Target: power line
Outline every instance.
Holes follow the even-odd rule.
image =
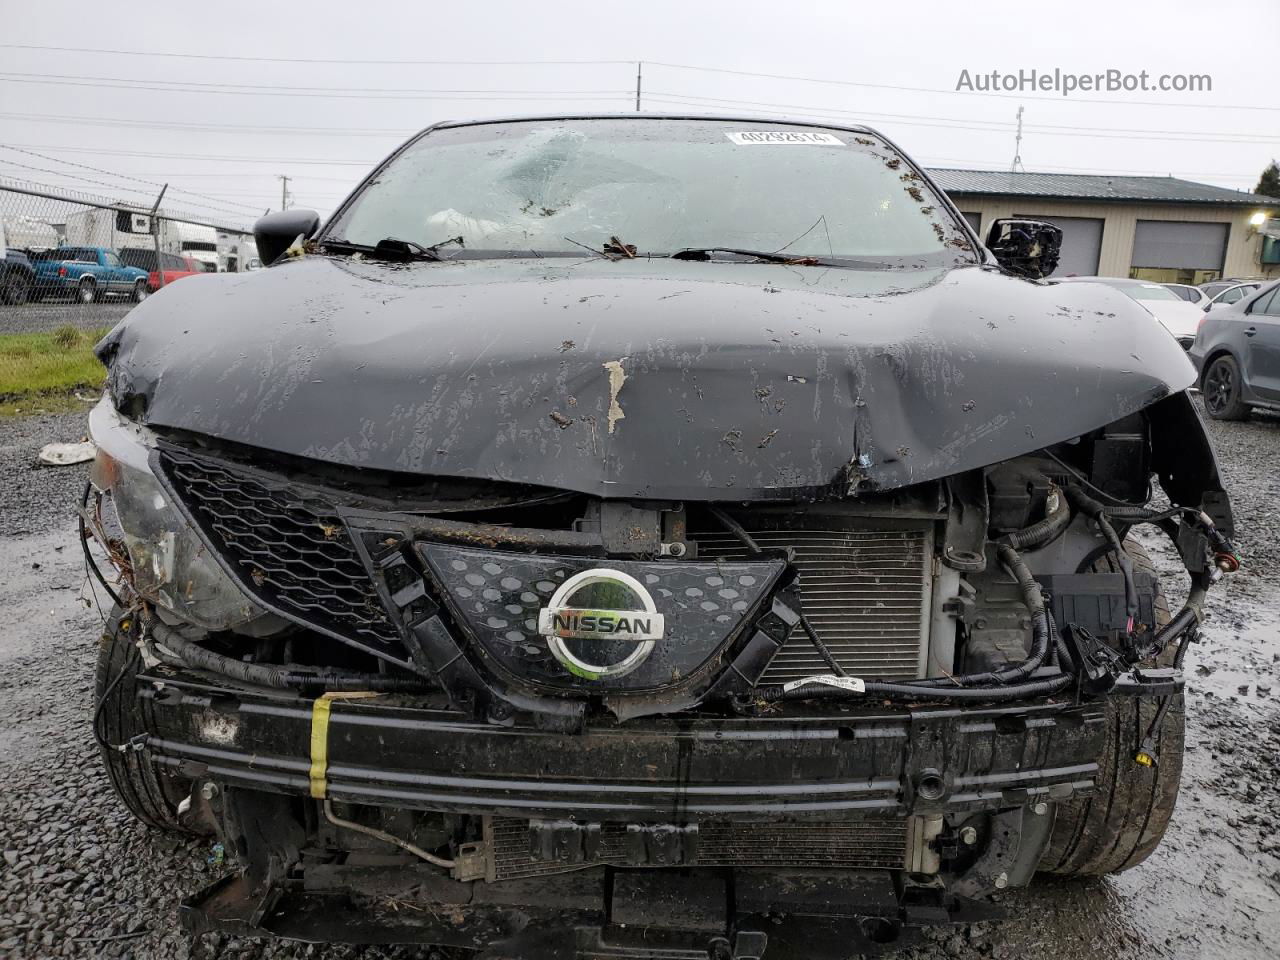
[[[152,57],[220,61],[302,64],[452,66],[632,66],[638,59],[449,60],[403,59],[296,58],[205,54],[6,43],[0,43],[0,48],[140,57]],[[1190,108],[1280,111],[1280,107],[1234,104],[1228,105],[1185,102],[1047,96],[1030,94],[971,91],[759,72],[646,59],[645,63],[672,69],[776,80],[936,94],[952,94],[1060,102],[1069,99],[1074,102]]]
[[[713,107],[726,104],[741,107],[763,107],[805,112],[791,114],[808,118],[828,119],[833,115],[847,115],[858,118],[880,118],[905,125],[970,130],[984,132],[1011,131],[1015,125],[1006,121],[958,121],[943,117],[926,117],[911,119],[914,115],[893,115],[798,104],[716,98],[656,91],[649,95],[650,102],[679,106],[694,106]],[[1056,130],[1044,129],[1039,125],[1028,125],[1026,129],[1037,129],[1045,136],[1064,136],[1109,139],[1132,139],[1134,134],[1147,135],[1147,131],[1112,128],[1086,128],[1062,127]],[[1261,138],[1238,134],[1224,134],[1206,137],[1188,135],[1164,136],[1153,135],[1158,131],[1151,131],[1148,140],[1241,144],[1267,144],[1280,143],[1278,138]]]
[[[304,127],[293,128],[267,125],[214,124],[135,120],[124,118],[99,118],[0,113],[0,118],[22,119],[39,122],[59,122],[92,125],[144,127],[226,133],[279,134],[325,136],[371,136],[403,139],[417,131],[368,128]],[[705,97],[707,96],[656,91],[651,94],[660,103],[679,106],[714,104],[767,107],[787,110],[798,109],[811,111],[805,115],[823,117],[831,115],[890,120],[909,125],[975,130],[1013,130],[1014,124],[1008,121],[986,120],[965,120],[940,116],[859,111],[841,108],[774,102]],[[1197,131],[1211,136],[1201,137],[1181,131],[1138,128],[1096,127],[1030,123],[1025,128],[1051,135],[1087,135],[1099,138],[1121,138],[1137,134],[1152,139],[1165,139],[1178,142],[1273,143],[1280,141],[1254,137],[1248,133]]]
[[[104,78],[101,82],[88,77],[84,80],[34,79],[4,75],[0,77],[0,82],[129,90],[139,91],[211,94],[262,97],[349,99],[398,101],[403,100],[439,100],[473,102],[510,101],[515,102],[557,100],[580,102],[620,101],[631,97],[633,93],[615,91],[607,95],[570,95],[562,96],[526,95],[515,93],[498,96],[483,95],[479,96],[423,93],[384,95],[368,93],[318,92],[288,92],[277,89],[210,89],[156,85],[143,81],[109,82]]]
[[[1104,177],[1116,174],[1130,174],[1146,176],[1195,176],[1245,180],[1257,180],[1257,174],[1234,174],[1198,171],[1172,171],[1156,172],[1151,169],[1117,168],[1108,168],[1101,172],[1095,167],[1083,167],[1046,164],[1037,164],[1037,169],[1027,172],[1076,172],[1086,175]],[[987,164],[989,168],[1000,169],[1004,161],[988,159],[948,158],[916,155],[916,159],[930,168],[936,169],[940,164]]]
[[[256,84],[221,82],[204,82],[166,79],[165,84],[182,88],[187,93],[186,88],[224,88],[260,91],[269,90],[306,91],[331,93],[392,93],[502,95],[521,94],[539,95],[579,94],[630,95],[628,91],[620,91],[616,89],[583,90],[577,89],[565,89],[545,90],[524,88],[518,89],[480,89],[328,87],[312,85],[294,86],[271,83]],[[16,78],[101,81],[133,84],[154,83],[152,78],[131,78],[15,72],[3,71],[0,76]]]
[[[51,46],[27,44],[0,43],[0,48],[149,57],[248,62],[372,65],[395,65],[490,66],[559,65],[607,65],[634,64],[634,60],[549,59],[545,60],[454,60],[293,58],[198,54],[169,52]]]
[[[653,95],[719,103],[803,109],[845,115],[902,120],[922,120],[946,122],[962,126],[966,124],[979,124],[999,129],[1013,130],[1017,124],[1013,121],[997,120],[968,120],[960,118],[913,114],[885,113],[800,104],[706,97],[702,95],[655,91]],[[1186,131],[1172,130],[1111,127],[1077,126],[1056,124],[1026,123],[1027,129],[1114,133],[1123,134],[1168,134],[1183,135]],[[1215,137],[1229,137],[1254,138],[1254,134],[1249,132],[1233,133],[1200,130],[1197,132]]]
[[[20,146],[31,148],[54,149],[66,152],[95,154],[144,158],[185,159],[218,162],[233,162],[287,164],[344,165],[371,168],[377,161],[295,157],[291,156],[279,157],[236,156],[198,154],[184,154],[118,150],[39,144],[21,144]]]
[[[1280,107],[1273,107],[1249,105],[1233,105],[1164,101],[1148,101],[1119,98],[1111,99],[1031,95],[1020,93],[1002,93],[979,91],[968,91],[878,83],[755,72],[668,62],[645,60],[647,64],[675,69],[788,81],[936,94],[995,97],[1003,99],[1039,100],[1061,103],[1066,102],[1153,106],[1210,109],[1231,109],[1269,111],[1280,111]]]
[[[219,178],[270,178],[272,174],[265,172],[251,172],[247,171],[225,172],[182,171],[174,173],[165,173],[153,171],[144,171],[155,177],[190,178],[198,177]],[[301,182],[314,181],[319,181],[348,184],[353,186],[361,180],[363,175],[355,175],[351,177],[327,177],[304,174],[299,175],[291,174],[291,177]],[[220,191],[220,195],[227,196],[235,195],[234,192]],[[279,162],[292,162],[283,160]]]
[[[125,187],[73,173],[34,166],[7,159],[0,159],[0,163],[19,168],[53,175],[57,177],[88,183],[107,188],[115,194],[128,193],[145,198],[144,206],[150,206],[154,198],[133,188]],[[223,213],[231,213],[236,216],[244,216],[242,212],[221,210],[201,204],[188,202],[192,206]],[[33,185],[46,187],[55,190],[68,189],[65,187],[33,182]],[[73,203],[84,202],[69,198],[66,202]],[[178,219],[170,214],[171,218]]]
[[[373,128],[311,127],[291,127],[275,125],[202,123],[195,121],[189,122],[106,117],[90,117],[0,112],[0,119],[11,119],[32,122],[44,122],[82,125],[185,130],[201,132],[262,134],[288,134],[334,136],[383,136],[404,138],[417,131]]]
[[[130,181],[144,184],[152,188],[164,187],[162,183],[116,172],[51,156],[15,146],[0,143],[0,149],[6,149],[52,162],[58,163]],[[221,198],[170,186],[169,191],[220,203],[224,203],[228,207],[244,207],[251,210],[247,205],[226,201]],[[224,208],[223,212],[233,212]],[[218,209],[216,206],[209,209]]]

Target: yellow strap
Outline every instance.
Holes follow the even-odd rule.
[[[368,691],[354,691],[352,692],[329,692],[322,695],[313,702],[311,725],[310,750],[311,763],[309,772],[310,794],[313,798],[324,799],[327,793],[328,737],[332,701],[340,699],[358,699],[378,696],[378,692]]]

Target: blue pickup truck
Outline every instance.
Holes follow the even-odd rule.
[[[106,248],[85,246],[65,246],[30,254],[35,273],[34,299],[55,296],[68,296],[85,305],[111,296],[126,297],[139,303],[149,295],[147,271],[125,265],[115,251]]]

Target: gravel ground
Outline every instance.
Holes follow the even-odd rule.
[[[52,331],[62,326],[69,325],[84,329],[96,329],[113,326],[133,307],[132,301],[114,300],[84,305],[68,300],[49,300],[36,303],[30,303],[17,307],[0,305],[0,333],[28,333]]]
[[[216,878],[209,844],[153,835],[131,820],[110,792],[89,733],[92,667],[101,613],[83,575],[70,507],[85,480],[86,468],[32,469],[35,453],[48,440],[78,440],[84,431],[82,414],[0,421],[0,478],[7,492],[0,515],[0,558],[9,572],[0,585],[6,624],[0,647],[0,957],[261,958],[409,958],[429,955],[418,949],[323,947],[216,938],[189,941],[177,929],[176,901]],[[890,954],[902,959],[1009,957],[1097,960],[1116,958],[1273,958],[1280,941],[1280,709],[1279,599],[1273,585],[1280,566],[1280,478],[1280,419],[1212,425],[1234,502],[1246,568],[1216,592],[1204,642],[1191,650],[1188,752],[1178,813],[1163,845],[1144,865],[1120,876],[1090,881],[1046,881],[1002,897],[1011,920],[927,931],[924,941]],[[1177,561],[1161,543],[1151,544],[1178,600]]]

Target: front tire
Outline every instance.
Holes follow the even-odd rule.
[[[1251,409],[1241,400],[1243,381],[1239,367],[1233,356],[1225,354],[1216,358],[1205,373],[1202,391],[1206,411],[1211,419],[1237,421],[1248,419]]]
[[[1145,698],[1110,697],[1105,704],[1106,741],[1102,752],[1094,791],[1090,796],[1058,804],[1051,838],[1039,865],[1042,871],[1059,875],[1093,876],[1120,872],[1142,863],[1161,842],[1175,808],[1183,762],[1185,712],[1183,695],[1175,696],[1155,739],[1158,761],[1154,767],[1141,766],[1133,759],[1157,713],[1157,701]],[[1135,568],[1156,577],[1156,571],[1147,553],[1138,543],[1126,540],[1123,545]],[[1162,627],[1170,621],[1169,607],[1157,580],[1154,607],[1155,628]],[[1091,573],[1116,573],[1121,568],[1110,554],[1092,565]],[[1169,645],[1156,659],[1160,666],[1172,665],[1177,645]]]
[[[6,304],[13,306],[20,306],[27,302],[31,293],[31,281],[20,274],[14,274],[6,278],[1,297]]]
[[[145,732],[136,676],[141,663],[134,645],[137,627],[132,618],[116,608],[101,638],[96,668],[94,705],[96,709],[111,683],[120,677],[103,708],[99,723],[100,733],[108,745],[120,745]],[[181,800],[189,795],[192,784],[187,778],[171,776],[157,768],[145,751],[111,749],[100,745],[100,753],[113,790],[134,817],[149,828],[193,835],[192,830],[179,821],[177,809]]]

